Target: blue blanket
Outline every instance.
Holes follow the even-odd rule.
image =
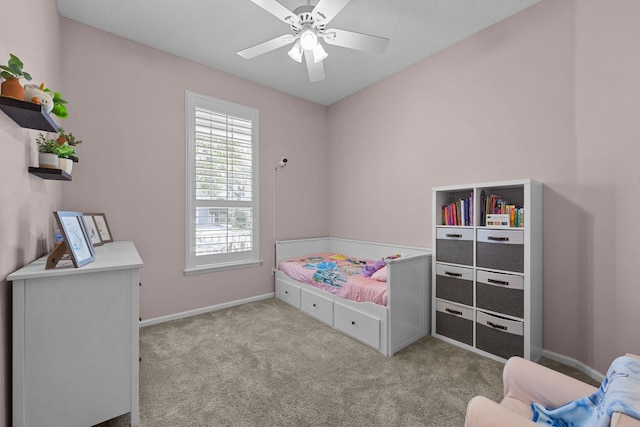
[[[621,412],[640,420],[640,360],[626,356],[622,356],[615,359],[612,363],[599,389],[593,394],[584,398],[568,403],[556,409],[544,408],[534,402],[531,406],[533,413],[532,421],[538,424],[561,427],[583,427],[587,426],[602,427],[609,426],[613,412]]]

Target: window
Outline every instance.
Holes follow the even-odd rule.
[[[258,110],[187,92],[187,267],[184,273],[191,274],[219,269],[259,265],[258,246],[258,170],[257,166],[258,152]]]

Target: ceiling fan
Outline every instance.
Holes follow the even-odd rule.
[[[250,0],[291,27],[292,34],[286,34],[237,52],[236,53],[247,60],[295,42],[295,44],[288,53],[291,58],[300,63],[304,57],[311,83],[325,79],[324,67],[322,62],[328,55],[320,42],[321,39],[328,44],[367,52],[382,53],[390,40],[384,38],[350,31],[326,27],[329,23],[344,7],[351,0],[319,0],[315,7],[310,5],[310,0],[306,4],[291,11],[275,0]]]

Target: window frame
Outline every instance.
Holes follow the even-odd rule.
[[[258,266],[262,264],[259,252],[259,168],[258,141],[259,111],[253,108],[189,91],[186,91],[186,204],[186,267],[184,271],[185,275],[189,275],[236,268]],[[195,252],[195,235],[196,217],[195,213],[198,206],[196,198],[196,129],[195,124],[196,108],[202,108],[222,115],[238,117],[252,122],[251,134],[252,138],[252,198],[250,205],[253,213],[252,218],[252,250],[243,252],[197,256]]]

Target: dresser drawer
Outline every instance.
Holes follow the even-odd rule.
[[[479,229],[477,232],[477,250],[476,267],[519,272],[524,273],[524,232],[520,230]]]
[[[473,345],[473,309],[469,307],[465,307],[457,304],[453,304],[438,300],[436,300],[436,333],[453,339],[471,346]]]
[[[512,356],[518,356],[523,357],[524,349],[524,323],[520,321],[511,320],[478,311],[476,321],[476,346],[477,348],[506,359]]]
[[[436,264],[436,298],[457,302],[471,306],[473,305],[473,270],[469,268],[451,266],[440,264]]]
[[[276,279],[275,288],[275,297],[293,306],[298,309],[300,309],[300,287],[292,285],[283,281]]]
[[[436,261],[443,262],[466,265],[473,265],[473,229],[469,228],[437,228],[436,235]]]
[[[479,270],[478,269],[476,279],[476,305],[477,307],[521,318],[524,318],[524,277],[520,276]]]
[[[329,299],[302,289],[300,293],[300,309],[304,312],[321,321],[331,326],[333,325],[333,301]]]
[[[339,330],[378,350],[380,349],[380,320],[376,318],[352,309],[336,302],[334,305],[334,327]]]

